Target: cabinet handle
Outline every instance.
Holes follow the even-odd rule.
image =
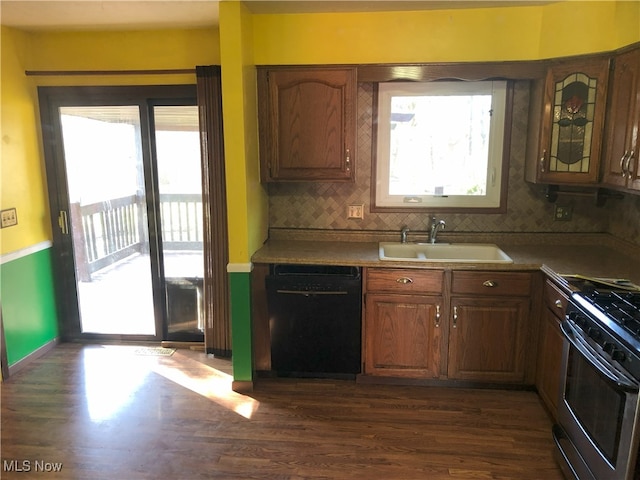
[[[486,280],[488,281],[483,282],[483,286],[485,287],[492,288],[496,287],[498,285],[497,282],[495,282],[491,280]]]
[[[628,152],[626,149],[623,155],[620,160],[620,164],[621,174],[624,179],[626,177],[625,162],[626,157],[627,159]]]
[[[562,309],[563,307],[562,301],[560,299],[556,299],[555,302],[555,307],[559,309]]]
[[[453,309],[453,319],[452,328],[457,328],[457,323],[458,317],[457,306],[454,306]]]
[[[437,328],[441,327],[440,326],[440,320],[441,316],[440,311],[440,306],[436,304],[435,326]]]
[[[634,150],[632,150],[627,157],[626,163],[625,165],[625,169],[627,173],[628,178],[630,179],[632,178],[631,161],[634,155]]]
[[[545,171],[545,167],[546,153],[546,149],[544,149],[542,155],[540,159],[540,170],[543,174]]]
[[[351,160],[350,153],[350,149],[346,149],[346,168],[347,172],[349,172],[351,167]]]
[[[402,284],[408,284],[413,283],[413,280],[411,278],[405,277],[401,277],[397,279],[396,278],[396,282]]]

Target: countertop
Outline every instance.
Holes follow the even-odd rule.
[[[365,232],[356,234],[351,232],[305,231],[277,231],[252,257],[252,263],[276,263],[338,265],[372,267],[475,270],[506,270],[533,271],[542,269],[547,275],[554,276],[577,274],[590,277],[626,279],[640,286],[640,246],[628,243],[607,234],[457,234],[442,236],[441,241],[453,243],[489,243],[498,245],[513,260],[513,264],[386,261],[379,259],[378,244],[382,241],[398,241],[393,234],[386,232]]]

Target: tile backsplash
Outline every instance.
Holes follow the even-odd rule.
[[[437,214],[438,218],[445,219],[447,232],[608,232],[635,243],[640,243],[640,197],[628,195],[621,199],[609,199],[603,207],[596,207],[594,198],[587,196],[559,196],[557,204],[573,207],[572,219],[568,221],[554,221],[554,205],[545,198],[543,186],[530,184],[524,181],[524,170],[529,102],[529,82],[516,82],[510,158],[507,212],[503,214]],[[373,84],[361,83],[358,89],[358,142],[356,177],[355,183],[269,183],[269,220],[271,228],[298,228],[302,229],[399,231],[405,225],[414,230],[426,230],[430,215],[422,213],[370,213],[372,146],[372,118]],[[347,208],[348,204],[364,204],[364,219],[347,219]]]

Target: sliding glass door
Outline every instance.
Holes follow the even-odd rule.
[[[54,248],[57,254],[57,268],[64,337],[76,338],[97,337],[166,340],[203,340],[202,314],[203,262],[201,172],[198,118],[194,86],[169,87],[132,87],[40,88],[40,100],[51,207],[58,220],[54,230]]]
[[[153,106],[154,148],[158,177],[157,192],[159,200],[164,288],[166,303],[165,339],[181,341],[202,340],[204,328],[203,284],[204,270],[203,245],[203,213],[200,144],[197,106]]]
[[[156,336],[148,221],[146,209],[147,199],[144,177],[140,114],[138,106],[74,106],[59,108],[69,200],[68,213],[64,214],[62,220],[72,239],[71,245],[75,274],[81,333]]]

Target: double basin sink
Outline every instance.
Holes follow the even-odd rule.
[[[425,243],[380,242],[379,247],[379,256],[380,260],[414,262],[439,262],[462,263],[502,263],[507,264],[514,263],[512,259],[496,245],[490,244],[460,243],[437,243],[433,244]]]

